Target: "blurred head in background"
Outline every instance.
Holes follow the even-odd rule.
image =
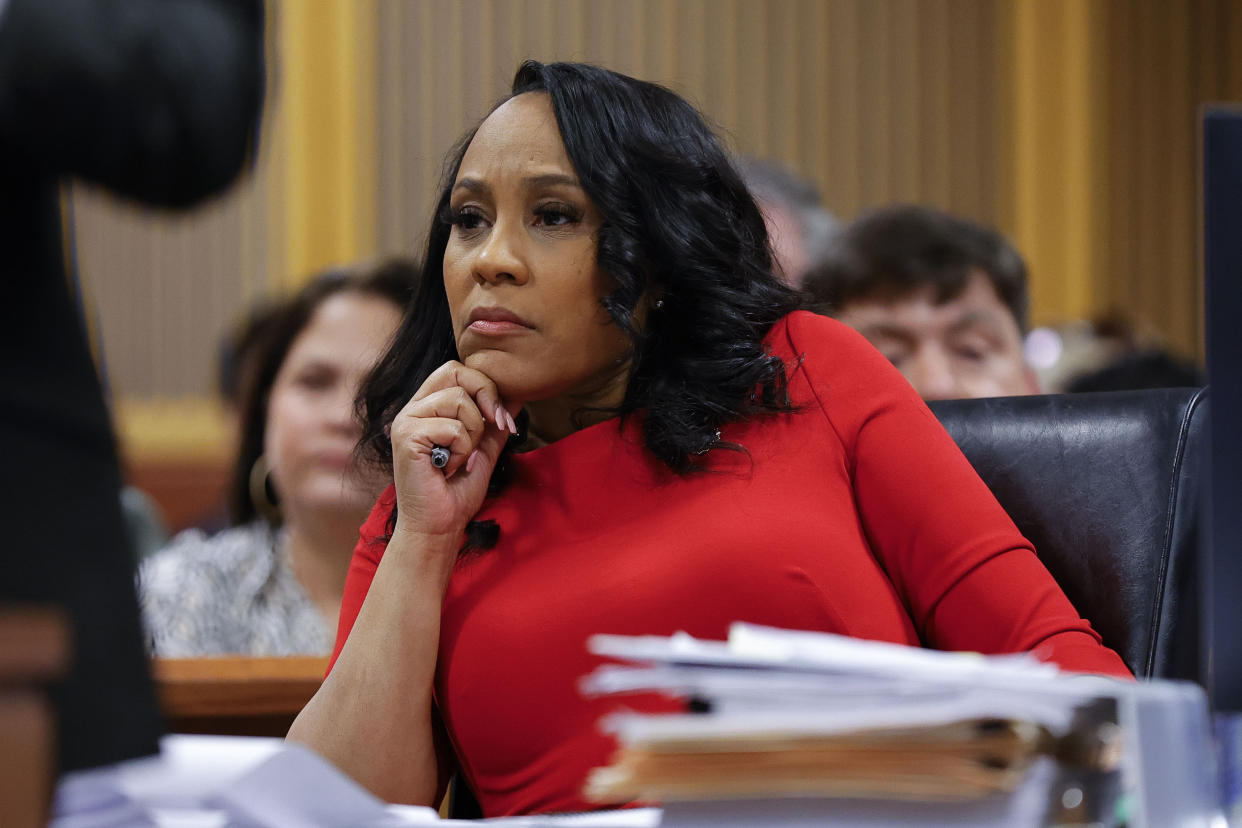
[[[1069,392],[1112,391],[1180,387],[1198,387],[1207,383],[1204,373],[1196,363],[1171,349],[1156,330],[1133,319],[1121,309],[1113,308],[1088,320],[1079,320],[1039,329],[1030,336],[1032,340],[1038,336],[1044,348],[1033,348],[1028,340],[1028,356],[1040,374],[1043,386],[1051,392]]]
[[[382,487],[382,480],[358,467],[352,460],[360,429],[354,406],[360,384],[387,346],[410,297],[417,270],[407,262],[392,260],[368,272],[331,271],[320,275],[289,300],[253,317],[263,320],[238,379],[239,446],[229,489],[230,520],[237,525],[262,517],[274,524],[318,523],[323,521],[360,523]]]
[[[1026,265],[1014,247],[997,231],[931,208],[902,205],[869,212],[852,223],[837,237],[825,261],[808,273],[803,285],[815,307],[860,331],[901,371],[925,400],[1021,395],[1039,392],[1037,378],[1024,359],[1023,338],[1027,325],[1028,302]]]
[[[396,331],[411,295],[418,269],[407,263],[393,260],[378,267],[322,273],[294,295],[253,314],[237,358],[236,393],[240,439],[229,491],[231,526],[209,537],[197,529],[184,532],[141,564],[139,590],[153,654],[172,657],[236,654],[266,656],[327,653],[332,646],[347,572],[362,521],[385,483],[382,472],[354,460],[362,425],[356,413],[357,391]]]
[[[817,265],[827,253],[832,240],[839,228],[837,220],[823,205],[820,194],[814,184],[781,164],[748,156],[737,158],[737,165],[748,188],[756,200],[764,216],[779,278],[792,287],[798,287],[807,271]]]

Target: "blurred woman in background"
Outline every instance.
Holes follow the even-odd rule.
[[[210,537],[198,530],[187,530],[140,567],[140,596],[154,655],[174,657],[226,654],[264,655],[323,654],[331,649],[347,569],[359,527],[383,485],[383,478],[358,468],[352,458],[361,430],[353,405],[359,387],[395,332],[418,272],[410,263],[393,261],[367,273],[327,272],[271,312],[253,365],[240,390],[240,443],[228,493],[232,528]]]

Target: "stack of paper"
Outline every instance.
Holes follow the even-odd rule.
[[[1028,656],[987,657],[931,651],[822,634],[783,631],[738,623],[727,642],[698,641],[683,635],[668,639],[596,636],[589,645],[598,654],[638,662],[638,666],[605,666],[588,678],[584,689],[592,694],[658,690],[695,699],[711,711],[701,714],[611,717],[604,725],[617,733],[622,748],[614,764],[593,774],[588,791],[596,800],[713,798],[781,794],[901,797],[915,799],[967,799],[1015,789],[1036,757],[1056,753],[1079,710],[1106,689],[1098,679],[1065,681],[1053,667]],[[1117,766],[1118,749],[1103,756]],[[1099,733],[1116,738],[1116,727]]]
[[[1065,674],[1029,655],[997,656],[938,652],[817,633],[793,632],[736,623],[727,642],[700,641],[681,634],[670,638],[597,636],[590,640],[591,651],[629,664],[603,666],[584,680],[584,691],[593,695],[657,691],[688,698],[698,713],[651,715],[615,714],[601,724],[617,736],[620,748],[612,763],[590,775],[586,795],[602,803],[637,799],[666,802],[666,824],[692,824],[695,811],[677,803],[832,800],[835,804],[818,813],[819,824],[830,824],[824,813],[847,814],[858,825],[869,812],[880,824],[898,814],[923,813],[927,824],[983,824],[1003,816],[1007,824],[1041,824],[1068,811],[1113,825],[1111,813],[1140,826],[1144,820],[1117,810],[1138,795],[1141,765],[1132,731],[1137,699],[1169,695],[1170,709],[1197,711],[1201,701],[1194,691],[1135,685],[1106,678]],[[779,811],[768,803],[762,813]]]

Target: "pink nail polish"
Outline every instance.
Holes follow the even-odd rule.
[[[467,474],[471,472],[475,463],[477,456],[479,453],[477,449],[469,455],[465,465],[465,469]]]
[[[494,413],[496,426],[497,425],[498,430],[505,431],[507,427],[505,421],[503,407],[498,404]]]
[[[514,420],[512,416],[506,410],[505,415],[512,434],[517,435],[518,431]]]

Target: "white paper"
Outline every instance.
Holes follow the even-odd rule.
[[[512,817],[483,820],[482,825],[502,825],[506,828],[657,828],[661,825],[662,811],[658,808],[635,808],[574,814]],[[439,823],[442,825],[459,824],[480,825],[479,821],[465,821],[450,820]]]
[[[296,743],[286,743],[286,747],[216,793],[211,802],[236,818],[248,820],[256,825],[289,828],[346,828],[354,826],[373,828],[403,825],[433,824],[439,821],[437,812],[429,808],[405,808],[399,813],[390,812],[385,804],[317,754]]]
[[[370,794],[321,757],[302,746],[276,738],[173,735],[161,740],[161,755],[67,775],[58,784],[53,828],[113,828],[117,826],[157,826],[161,828],[218,828],[255,825],[299,827],[364,826],[376,828],[389,826],[439,824],[438,814],[430,808],[390,807]]]
[[[1005,683],[1062,675],[1055,665],[1041,662],[1030,654],[982,655],[975,653],[946,652],[817,632],[783,630],[738,622],[731,625],[727,642],[703,641],[679,632],[672,637],[596,635],[588,639],[588,649],[593,653],[627,661],[740,668],[784,668],[789,670],[896,678],[906,681],[983,681]]]
[[[710,701],[712,713],[683,717],[617,717],[607,724],[625,740],[654,738],[663,732],[702,737],[713,733],[752,734],[775,731],[832,734],[867,728],[938,724],[982,717],[1012,718],[1041,724],[1057,735],[1069,727],[1076,707],[1095,696],[1115,693],[1116,680],[1065,673],[1026,654],[995,656],[941,652],[822,633],[781,630],[739,623],[731,626],[728,642],[699,641],[682,633],[670,638],[595,636],[588,643],[593,653],[640,662],[638,666],[603,665],[580,683],[587,694],[658,692]]]

